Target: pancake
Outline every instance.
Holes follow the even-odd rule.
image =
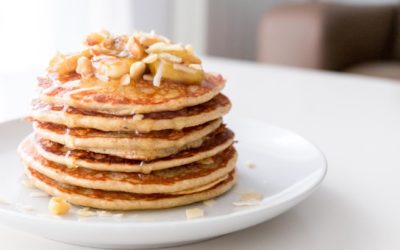
[[[163,81],[160,86],[154,86],[151,81],[140,80],[135,86],[131,85],[127,86],[121,85],[119,81],[103,82],[96,78],[92,78],[87,80],[80,80],[78,75],[68,78],[65,83],[54,80],[49,77],[43,78],[39,78],[39,85],[41,88],[40,99],[46,103],[54,105],[66,105],[85,110],[115,115],[129,115],[165,111],[173,111],[207,102],[217,95],[224,87],[225,81],[221,75],[206,74],[202,82],[197,85],[184,84],[167,81]]]
[[[123,192],[107,191],[83,188],[66,184],[60,183],[27,166],[26,165],[25,172],[28,177],[36,187],[48,193],[53,196],[61,197],[73,204],[101,209],[112,210],[132,210],[159,209],[180,206],[214,198],[226,192],[232,188],[236,181],[236,176],[234,170],[229,173],[226,179],[206,190],[190,194],[140,194]]]
[[[113,172],[109,171],[96,171],[83,168],[68,168],[67,166],[49,161],[41,156],[35,149],[31,140],[25,140],[19,148],[19,153],[21,158],[24,163],[39,172],[59,182],[82,187],[113,191],[120,191],[136,193],[172,193],[197,188],[217,180],[225,176],[234,169],[236,162],[236,153],[235,148],[231,147],[218,154],[200,161],[178,167],[163,170],[155,171],[150,174]]]
[[[196,126],[219,118],[228,113],[231,107],[230,101],[226,96],[219,94],[210,101],[194,106],[188,107],[175,111],[166,111],[151,113],[137,115],[121,116],[112,115],[89,111],[82,110],[68,106],[65,108],[61,105],[49,105],[42,102],[37,102],[33,107],[33,111],[31,115],[32,119],[43,122],[47,122],[59,124],[67,126],[71,128],[91,128],[106,131],[137,131],[146,133],[150,131],[172,129],[179,130],[186,127]]]
[[[34,122],[33,126],[35,131],[40,137],[65,145],[70,148],[87,150],[98,153],[103,153],[130,159],[136,159],[147,160],[169,156],[187,148],[196,147],[200,146],[207,135],[211,133],[221,126],[221,118],[201,125],[193,127],[185,128],[181,130],[170,130],[154,131],[147,133],[125,132],[107,132],[91,129],[73,128],[69,128],[63,125],[59,125],[50,123]]]
[[[191,163],[214,155],[228,148],[233,142],[234,136],[233,132],[222,126],[207,136],[201,146],[197,148],[191,148],[165,158],[158,159],[151,161],[146,161],[127,159],[104,154],[100,154],[83,150],[73,150],[62,145],[36,136],[36,138],[32,135],[27,139],[34,140],[35,147],[39,154],[51,161],[71,167],[82,167],[95,170],[126,172],[136,172],[149,173],[152,171],[175,167]]]

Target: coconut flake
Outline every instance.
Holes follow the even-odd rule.
[[[157,71],[154,77],[153,81],[153,85],[159,87],[161,83],[162,76],[164,67],[164,63],[161,61],[157,69]]]

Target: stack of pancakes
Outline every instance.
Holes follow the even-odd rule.
[[[76,75],[72,75],[62,81],[49,77],[39,78],[40,94],[34,102],[30,119],[33,123],[34,132],[21,143],[19,150],[27,175],[35,186],[53,196],[61,197],[74,204],[96,208],[114,210],[155,209],[179,206],[213,198],[229,190],[235,184],[235,167],[237,155],[233,146],[234,134],[223,123],[221,117],[229,111],[231,106],[229,99],[220,93],[225,82],[222,76],[214,74],[205,74],[201,84],[184,84],[167,80],[156,86],[149,80],[141,79],[133,85],[122,85],[113,81],[105,82],[94,79],[84,81]]]

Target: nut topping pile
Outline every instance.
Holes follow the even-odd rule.
[[[189,45],[175,44],[165,37],[156,35],[153,33],[145,33],[139,32],[132,35],[123,35],[115,36],[106,31],[96,33],[90,33],[84,42],[86,48],[80,52],[68,54],[57,54],[49,63],[48,72],[59,79],[66,79],[70,76],[78,76],[82,79],[96,78],[101,81],[105,82],[114,81],[119,81],[121,85],[125,85],[134,84],[142,80],[148,81],[152,81],[153,85],[159,86],[163,80],[178,82],[188,84],[198,84],[203,80],[204,72],[201,65],[201,61],[195,54],[192,47]]]

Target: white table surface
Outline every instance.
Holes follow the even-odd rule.
[[[225,92],[232,99],[234,106],[232,113],[246,117],[256,118],[294,131],[304,136],[319,146],[326,154],[329,166],[328,174],[322,186],[309,198],[288,212],[260,225],[205,242],[169,249],[350,249],[400,249],[400,82],[359,76],[275,67],[222,59],[209,58],[204,61],[205,69],[221,72],[228,80]],[[20,116],[26,112],[30,97],[33,93],[36,77],[32,74],[2,74],[0,78],[0,121]],[[14,250],[19,249],[63,250],[88,249],[46,240],[21,232],[0,225],[0,249]]]

